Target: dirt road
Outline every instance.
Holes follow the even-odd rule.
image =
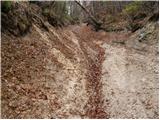
[[[92,30],[92,28],[85,25],[77,26],[72,26],[62,29],[56,30],[50,25],[50,32],[44,31],[35,25],[34,24],[32,33],[31,33],[24,37],[20,38],[11,37],[4,34],[2,34],[2,118],[158,118],[158,59],[157,50],[154,50],[154,45],[145,46],[153,52],[145,51],[139,51],[120,44],[114,43],[114,41],[126,41],[132,36],[127,33],[107,33],[102,31],[96,32]]]

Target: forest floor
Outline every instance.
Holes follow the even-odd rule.
[[[158,103],[158,91],[159,87],[158,82],[158,42],[150,44],[145,42],[136,43],[135,39],[139,39],[140,30],[135,33],[121,32],[106,32],[102,31],[96,32],[90,27],[83,24],[76,27],[76,25],[57,30],[51,26],[49,32],[45,31],[34,25],[31,33],[30,33],[24,37],[19,37],[19,38],[2,34],[2,114],[2,118],[159,118]],[[149,29],[152,36],[147,37],[147,39],[158,39],[156,38],[151,38],[156,31],[154,25],[152,24],[145,28],[145,32]]]

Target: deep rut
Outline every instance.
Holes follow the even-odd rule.
[[[102,63],[104,59],[104,51],[105,50],[101,49],[100,50],[97,57],[97,61],[91,60],[90,61],[91,64],[90,65],[89,69],[88,78],[87,87],[86,87],[88,92],[90,93],[89,100],[87,105],[87,109],[86,116],[88,116],[90,118],[109,118],[109,114],[105,112],[105,111],[103,107],[102,90],[101,73],[102,75]]]
[[[104,110],[103,105],[104,100],[102,96],[102,84],[101,80],[102,74],[102,66],[104,59],[105,51],[102,47],[92,42],[95,40],[91,33],[90,33],[85,36],[80,32],[77,33],[73,31],[80,40],[79,41],[80,46],[85,56],[87,61],[86,62],[88,72],[87,73],[86,90],[88,94],[89,98],[89,99],[85,107],[86,111],[85,116],[86,116],[93,119],[94,118],[109,118],[109,114]],[[93,54],[87,49],[91,49],[95,52],[97,53]],[[81,31],[84,31],[85,27],[84,29]],[[86,29],[88,29],[87,27]]]

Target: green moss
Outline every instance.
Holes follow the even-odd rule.
[[[21,22],[17,25],[19,25],[19,28],[21,32],[24,32],[26,29],[26,25],[22,22]]]
[[[124,12],[130,15],[132,15],[136,13],[136,11],[137,13],[140,8],[142,3],[142,1],[135,1],[125,7]]]
[[[50,12],[48,8],[44,8],[42,12],[42,13],[44,16],[48,16],[50,13]]]
[[[3,1],[2,4],[1,8],[2,6],[2,12],[5,12],[6,13],[10,11],[12,4],[12,2],[10,1]]]

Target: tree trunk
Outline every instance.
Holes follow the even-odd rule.
[[[82,5],[77,1],[75,0],[76,3],[87,13],[88,17],[92,20],[93,24],[93,25],[96,29],[97,30],[101,28],[102,23],[97,21],[93,15],[92,17],[92,14]]]

